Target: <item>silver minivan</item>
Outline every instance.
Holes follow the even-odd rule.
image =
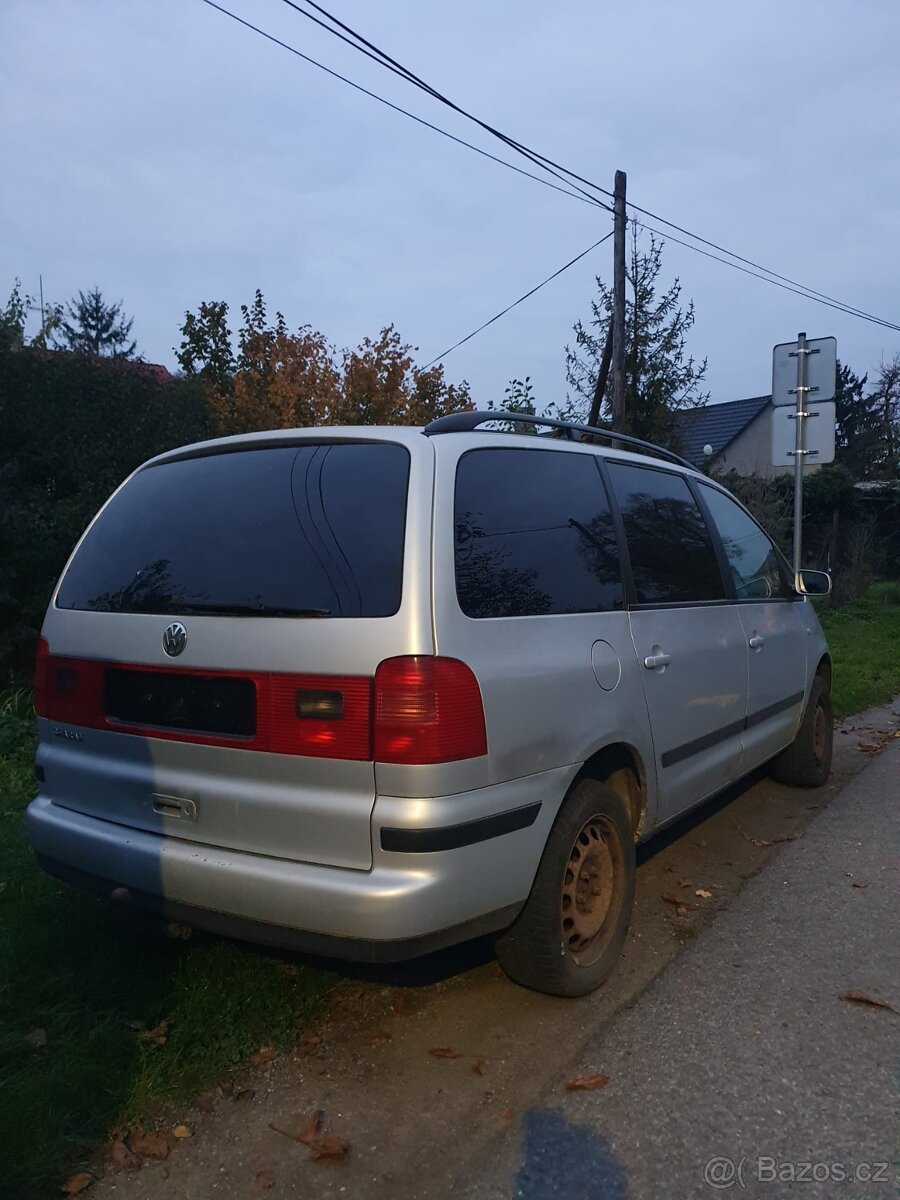
[[[813,607],[769,537],[732,495],[666,450],[608,433],[511,414],[465,412],[416,428],[373,427],[285,430],[205,442],[158,456],[134,472],[102,508],[76,547],[52,598],[40,640],[36,681],[38,794],[27,812],[28,835],[43,868],[64,880],[193,927],[347,958],[398,960],[484,933],[496,934],[497,958],[513,980],[548,993],[573,996],[595,989],[613,969],[626,933],[635,889],[635,844],[765,762],[782,781],[814,787],[826,781],[832,756],[831,659]],[[500,417],[533,435],[486,427]]]

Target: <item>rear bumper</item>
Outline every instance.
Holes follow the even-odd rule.
[[[388,850],[375,844],[373,868],[368,871],[336,868],[223,849],[119,825],[58,806],[42,793],[27,809],[27,834],[41,865],[52,874],[83,887],[185,923],[251,940],[359,960],[400,960],[509,925],[527,897],[569,773],[552,771],[483,790],[491,794],[489,811],[528,809],[528,825],[512,820],[510,832],[497,832],[496,817],[479,832],[479,840],[458,846],[459,838],[426,838],[422,844],[451,847],[426,850]],[[474,792],[460,808],[471,813]],[[446,834],[445,828],[420,832]]]

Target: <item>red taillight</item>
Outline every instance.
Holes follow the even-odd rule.
[[[267,694],[268,721],[259,713],[260,732],[268,725],[267,748],[274,752],[329,758],[371,761],[373,756],[371,724],[372,682],[369,678],[355,677],[270,675],[267,688],[260,689],[260,707],[265,702],[262,695]]]
[[[35,675],[35,710],[37,716],[76,725],[96,727],[103,724],[105,719],[103,700],[103,663],[92,660],[73,659],[52,655],[47,640],[41,637],[38,646]]]
[[[49,644],[46,638],[40,637],[36,651],[35,670],[34,703],[37,716],[44,716],[47,703],[49,664]]]
[[[142,736],[304,756],[401,764],[434,764],[481,756],[487,753],[484,714],[479,684],[469,667],[457,660],[430,656],[405,656],[382,661],[373,679],[355,676],[322,676],[186,670],[68,658],[51,654],[46,638],[38,644],[35,677],[36,715],[76,726],[113,730]],[[106,672],[115,670],[140,671],[151,679],[158,674],[251,679],[256,689],[256,735],[239,737],[166,725],[140,723],[107,713]]]
[[[403,656],[382,661],[375,673],[374,749],[376,762],[399,764],[434,764],[481,756],[488,753],[482,699],[477,680],[469,667],[455,659],[427,656]]]
[[[52,655],[47,640],[41,638],[38,645],[35,674],[35,707],[37,716],[77,726],[157,738],[287,754],[372,762],[372,679],[363,677],[292,675],[285,674],[200,671],[69,658]],[[130,721],[107,713],[106,671],[140,671],[150,682],[159,675],[251,680],[256,692],[256,731],[251,737],[224,736],[201,729],[195,730]]]

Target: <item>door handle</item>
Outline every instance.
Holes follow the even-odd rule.
[[[755,634],[749,638],[749,645],[751,649],[757,650],[762,648],[765,640],[764,637],[758,634]]]
[[[643,664],[646,669],[651,670],[667,666],[670,662],[670,656],[666,653],[663,652],[647,656],[643,659]]]

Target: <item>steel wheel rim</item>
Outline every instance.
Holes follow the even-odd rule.
[[[587,965],[599,956],[610,923],[608,918],[615,907],[614,898],[620,886],[621,851],[615,826],[604,816],[595,816],[586,821],[573,843],[564,871],[561,893],[561,914],[563,943],[568,954],[580,965]]]

